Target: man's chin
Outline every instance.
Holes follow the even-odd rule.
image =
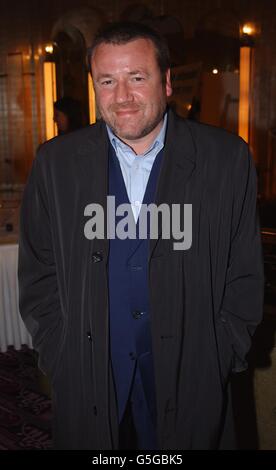
[[[143,122],[137,119],[135,121],[125,120],[122,123],[118,120],[112,124],[109,124],[114,134],[122,140],[134,141],[143,138],[152,132],[158,125],[162,119],[162,114],[153,121],[147,122]]]
[[[121,140],[128,140],[132,141],[142,138],[144,135],[142,129],[141,131],[137,131],[137,127],[135,130],[131,129],[128,129],[117,128],[113,129],[114,134],[118,136]]]

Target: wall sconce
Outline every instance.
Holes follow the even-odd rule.
[[[241,31],[240,58],[240,69],[239,92],[239,134],[247,143],[249,140],[249,125],[250,103],[250,81],[251,59],[251,51],[254,44],[253,37],[252,37],[255,32],[255,28],[253,24],[247,23],[242,26]]]
[[[44,77],[44,91],[45,113],[46,141],[50,139],[57,135],[57,127],[53,119],[54,115],[54,102],[57,98],[56,83],[56,65],[54,61],[52,56],[54,49],[53,45],[50,44],[45,46],[46,57],[43,65]]]
[[[52,54],[54,49],[52,44],[49,44],[45,46],[45,52],[49,54]]]
[[[254,24],[250,23],[247,23],[242,26],[242,33],[247,35],[250,36],[254,35],[256,33],[256,29]]]

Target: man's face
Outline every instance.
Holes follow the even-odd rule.
[[[101,44],[95,48],[91,65],[97,104],[102,117],[117,136],[123,140],[138,140],[152,132],[162,120],[166,105],[166,99],[171,93],[170,74],[168,69],[166,79],[162,81],[161,73],[157,62],[155,49],[152,41],[145,39],[138,39],[122,45]]]
[[[66,133],[69,129],[69,121],[67,115],[61,111],[55,108],[54,109],[54,122],[56,122],[59,134],[60,133]]]

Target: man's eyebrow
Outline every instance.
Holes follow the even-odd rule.
[[[141,69],[136,69],[138,70],[134,70],[130,72],[129,71],[129,75],[134,75],[142,73],[148,76],[149,75],[145,70]]]
[[[113,76],[112,74],[108,73],[104,73],[100,74],[97,78],[97,80],[104,78],[112,78]]]
[[[143,74],[147,76],[149,76],[149,75],[145,70],[141,69],[137,69],[129,72],[128,71],[128,75],[132,75]],[[96,80],[97,81],[102,80],[100,79],[113,78],[114,76],[114,74],[110,73],[103,73],[99,74]]]

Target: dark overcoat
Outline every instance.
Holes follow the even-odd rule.
[[[256,172],[246,144],[242,139],[221,129],[181,119],[169,111],[165,149],[157,187],[156,204],[168,203],[192,204],[192,247],[188,250],[173,250],[173,240],[160,237],[150,241],[149,268],[150,310],[158,421],[158,435],[161,449],[211,449],[233,447],[233,442],[229,380],[232,373],[247,369],[246,356],[251,344],[251,337],[262,316],[263,290],[263,269],[260,236],[256,211]],[[54,418],[54,438],[56,449],[118,449],[118,419],[109,348],[109,318],[107,265],[109,244],[107,237],[90,240],[84,236],[84,226],[87,221],[84,211],[87,204],[98,203],[106,210],[108,174],[108,140],[105,123],[99,122],[92,126],[52,140],[42,146],[33,164],[22,202],[19,251],[19,286],[21,315],[33,338],[34,347],[39,353],[39,365],[51,380]]]

